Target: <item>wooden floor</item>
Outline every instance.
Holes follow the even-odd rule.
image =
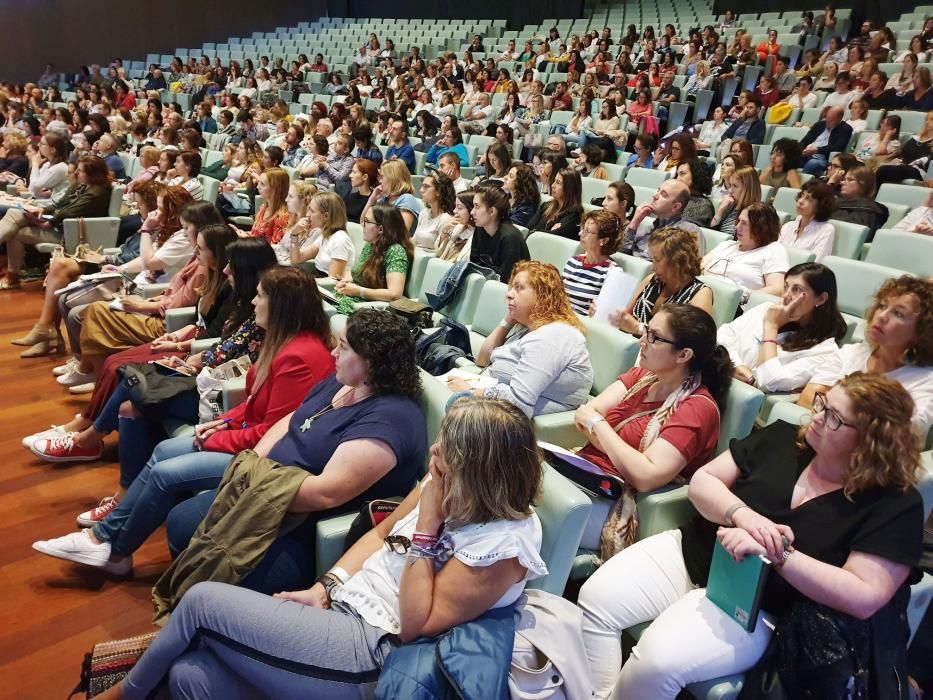
[[[55,382],[50,370],[64,359],[57,357],[25,360],[18,356],[23,349],[8,343],[31,327],[40,310],[41,291],[36,283],[20,291],[0,291],[0,505],[0,523],[4,541],[0,549],[0,678],[0,698],[37,699],[64,699],[78,681],[83,654],[99,641],[130,636],[151,630],[150,588],[170,561],[162,529],[136,554],[134,578],[123,580],[104,575],[89,567],[57,560],[37,553],[30,547],[34,540],[60,536],[76,529],[75,516],[115,491],[118,476],[115,435],[110,438],[102,460],[93,463],[56,465],[42,463],[20,445],[23,436],[64,422],[84,407],[87,398],[73,396]]]

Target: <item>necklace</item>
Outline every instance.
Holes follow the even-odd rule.
[[[319,411],[305,420],[299,429],[303,434],[308,431],[317,419],[337,409],[353,403],[356,387],[353,387],[341,398],[346,400],[339,400],[335,397],[329,404]]]

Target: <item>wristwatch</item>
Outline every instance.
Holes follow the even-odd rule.
[[[342,581],[333,573],[327,573],[315,579],[315,583],[320,583],[324,588],[329,603],[332,602],[334,592],[342,585]]]
[[[596,415],[589,419],[584,423],[588,433],[592,434],[596,425],[601,422],[605,422],[605,418],[601,415]]]

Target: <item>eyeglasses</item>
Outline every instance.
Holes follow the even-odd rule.
[[[375,225],[377,223],[374,219],[364,218],[362,221],[363,224],[371,224]]]
[[[814,396],[812,407],[813,415],[823,412],[825,419],[825,424],[828,430],[835,431],[844,426],[852,428],[857,428],[853,424],[845,422],[841,416],[836,410],[829,407],[826,401],[826,394],[823,392],[817,392]]]
[[[642,336],[648,344],[665,343],[673,346],[678,347],[678,343],[673,340],[662,337],[655,332],[646,324],[642,324]]]

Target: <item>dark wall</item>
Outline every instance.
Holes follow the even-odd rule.
[[[108,61],[115,57],[144,60],[147,53],[171,53],[175,48],[199,46],[205,42],[222,41],[231,36],[244,35],[313,20],[327,13],[329,4],[338,9],[347,5],[346,0],[329,3],[325,0],[161,0],[157,2],[115,2],[111,0],[0,0],[0,79],[23,81],[38,78],[47,62],[52,62],[59,71],[73,72],[79,65]]]
[[[583,13],[583,0],[536,0],[532,2],[525,0],[391,0],[348,0],[351,16],[362,17],[428,18],[449,19],[507,19],[510,28],[518,29],[527,24],[537,24],[546,18],[579,18]]]

